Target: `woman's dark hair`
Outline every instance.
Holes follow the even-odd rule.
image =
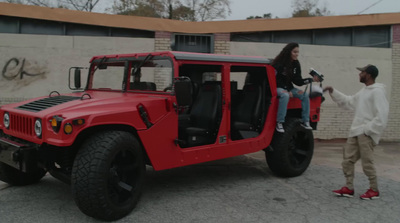
[[[294,48],[299,47],[299,44],[294,42],[290,43],[289,42],[275,58],[272,62],[271,65],[276,65],[285,67],[289,67],[288,68],[292,66],[291,59],[291,53]]]

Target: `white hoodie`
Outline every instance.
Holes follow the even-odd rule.
[[[341,107],[355,111],[355,116],[352,123],[348,137],[352,137],[364,134],[370,136],[377,145],[378,145],[380,137],[386,126],[388,120],[389,106],[386,96],[385,84],[376,83],[364,87],[354,95],[348,96],[335,89],[333,91],[330,95],[335,102]]]

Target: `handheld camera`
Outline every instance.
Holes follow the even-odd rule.
[[[320,73],[314,69],[312,68],[310,68],[310,70],[309,74],[314,77],[314,75],[315,77],[316,75],[321,83],[324,79],[323,78],[324,76]]]

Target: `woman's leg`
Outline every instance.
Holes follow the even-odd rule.
[[[277,93],[279,100],[279,104],[277,118],[277,122],[284,123],[287,111],[287,105],[289,101],[289,92],[286,90],[282,88],[277,88]]]
[[[310,107],[309,96],[306,92],[303,92],[301,95],[299,92],[300,90],[296,88],[295,88],[291,90],[293,97],[299,98],[301,100],[302,108],[302,119],[303,123],[305,123],[309,122],[310,111]]]

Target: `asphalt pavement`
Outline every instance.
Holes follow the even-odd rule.
[[[117,222],[157,222],[167,223],[194,222],[205,223],[216,222],[220,223],[265,222],[305,223],[356,222],[365,223],[374,222],[385,223],[400,222],[400,143],[382,143],[375,149],[375,161],[378,173],[378,180],[381,199],[369,201],[362,200],[357,197],[368,189],[368,180],[362,172],[360,163],[356,164],[355,197],[351,198],[336,197],[330,192],[343,186],[344,178],[341,169],[342,149],[343,141],[315,142],[315,150],[312,163],[303,175],[293,178],[280,178],[273,175],[266,163],[264,153],[260,152],[207,163],[157,172],[147,167],[146,186],[140,201],[132,213]],[[12,187],[0,181],[0,223],[19,222],[17,223],[48,222],[54,223],[73,222],[100,222],[79,211],[72,198],[69,186],[47,175],[38,184],[22,187]]]

